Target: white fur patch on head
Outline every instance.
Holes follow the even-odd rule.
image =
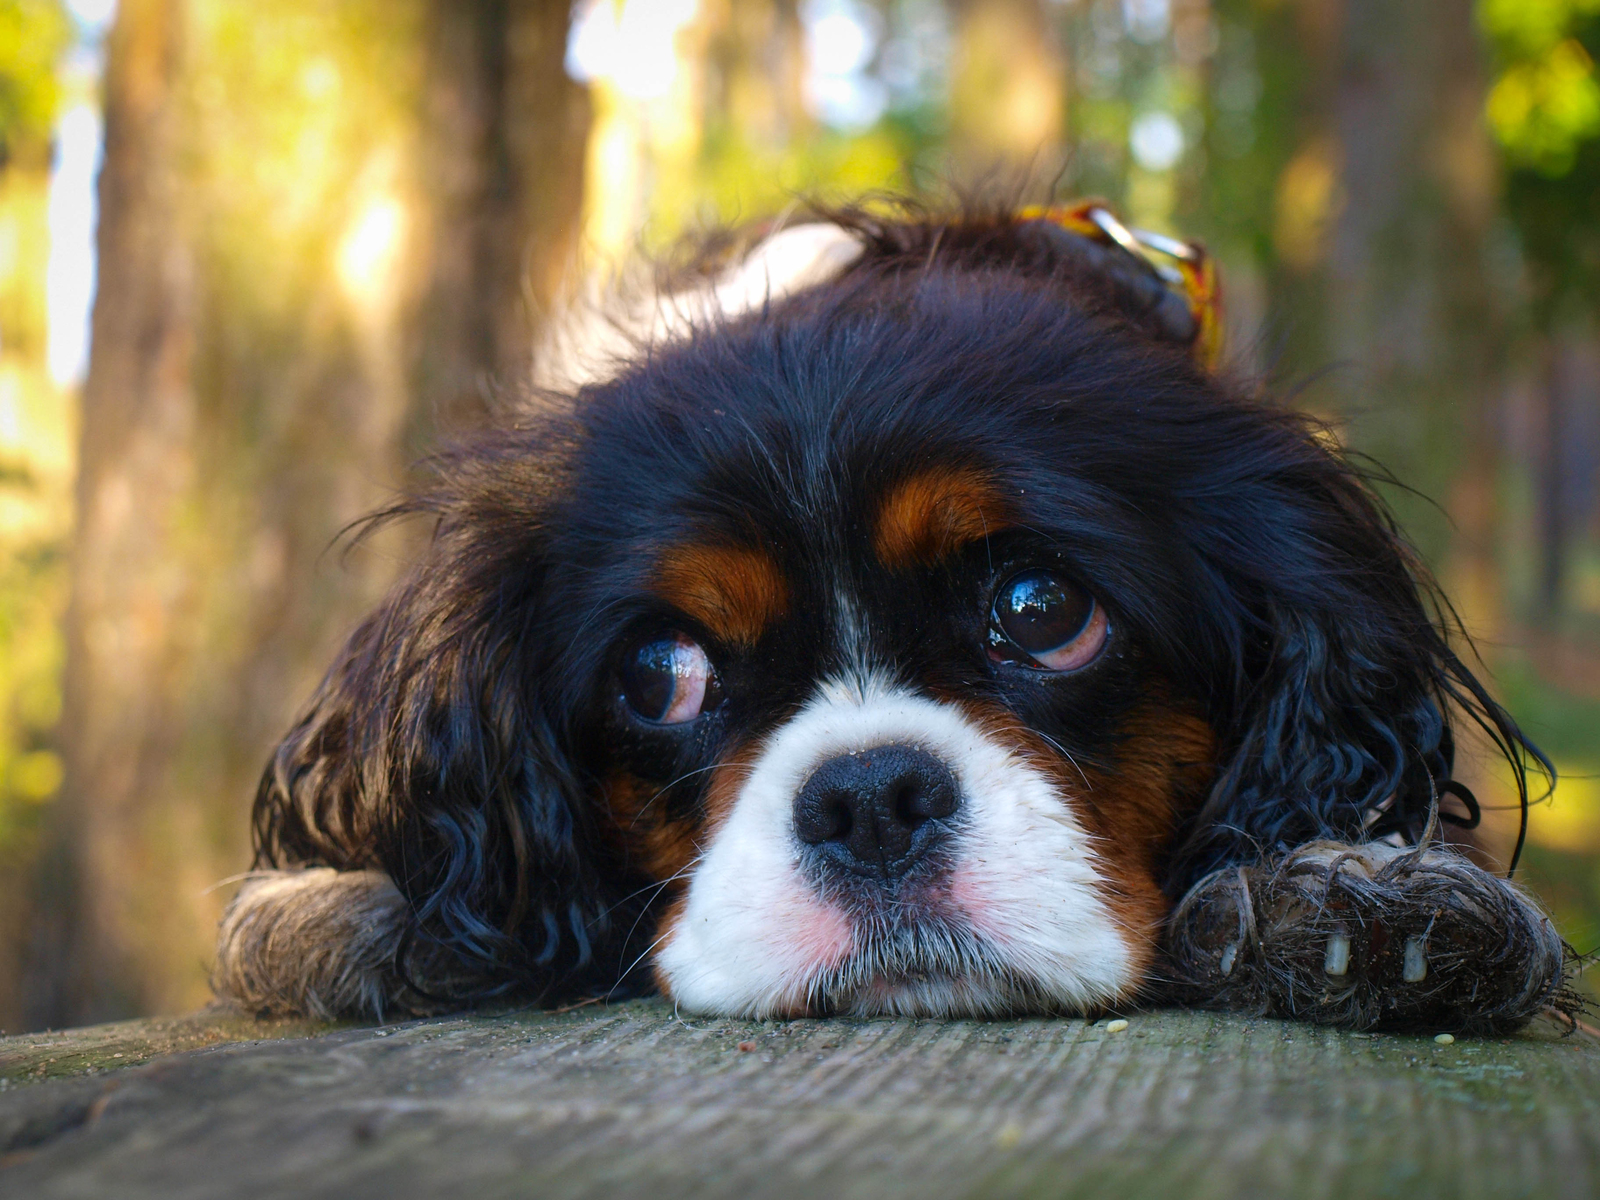
[[[691,1011],[759,1016],[833,1010],[939,1014],[1083,1009],[1118,999],[1139,982],[1135,956],[1102,895],[1096,856],[1059,783],[972,720],[961,708],[872,681],[829,681],[805,708],[769,738],[695,869],[681,913],[667,930],[656,957],[658,977],[677,1004]],[[942,878],[906,917],[865,916],[824,895],[806,869],[792,820],[795,797],[815,769],[834,757],[892,744],[913,746],[939,758],[959,784],[960,802]]]
[[[768,236],[732,267],[701,285],[671,293],[659,293],[649,280],[619,280],[606,295],[591,295],[546,335],[546,343],[535,358],[534,386],[563,394],[613,378],[650,351],[718,321],[734,318],[836,277],[862,254],[863,246],[857,235],[828,222],[788,226]]]

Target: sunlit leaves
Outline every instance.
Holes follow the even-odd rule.
[[[51,385],[45,367],[46,334],[47,186],[52,130],[62,101],[59,69],[71,38],[71,23],[58,0],[0,0],[0,872],[13,869],[14,855],[61,782],[61,760],[49,744],[61,705],[60,674],[64,651],[59,622],[66,597],[66,540],[69,529],[74,426],[66,397]],[[0,904],[11,895],[0,889]]]
[[[1504,63],[1489,92],[1484,109],[1490,125],[1512,165],[1531,168],[1548,177],[1559,178],[1570,172],[1581,144],[1600,136],[1600,79],[1592,54],[1574,34],[1580,19],[1600,16],[1600,0],[1484,0],[1479,13],[1480,23],[1494,41]]]
[[[1556,178],[1571,169],[1578,145],[1600,133],[1600,80],[1596,79],[1595,64],[1579,42],[1568,38],[1539,60],[1513,64],[1499,77],[1489,94],[1485,109],[1492,129],[1512,160]]]
[[[1275,193],[1273,240],[1279,258],[1293,270],[1305,272],[1320,264],[1324,256],[1331,225],[1343,204],[1340,182],[1338,148],[1333,139],[1325,136],[1311,139],[1280,172]]]
[[[20,152],[42,152],[47,146],[58,99],[57,65],[70,40],[70,23],[58,0],[0,0],[0,154],[5,160]]]
[[[1479,24],[1503,54],[1516,58],[1537,58],[1546,54],[1569,36],[1574,21],[1584,16],[1600,14],[1600,0],[1481,0],[1478,12]]]
[[[355,266],[369,276],[377,269],[371,232],[349,257],[349,240],[372,206],[405,191],[411,118],[421,90],[420,6],[410,2],[279,0],[266,20],[257,5],[239,0],[195,0],[191,7],[188,134],[194,150],[186,195],[204,242],[211,286],[226,296],[225,319],[298,330],[305,306]]]
[[[1575,300],[1586,306],[1600,305],[1600,210],[1594,199],[1600,192],[1600,70],[1594,61],[1600,50],[1600,0],[1479,0],[1478,20],[1494,51],[1497,71],[1485,99],[1485,119],[1501,148],[1507,170],[1504,203],[1530,268],[1536,323],[1547,323],[1558,309]]]

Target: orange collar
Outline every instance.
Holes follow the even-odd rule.
[[[1196,322],[1196,333],[1190,348],[1197,361],[1208,370],[1215,370],[1221,361],[1223,328],[1220,279],[1213,260],[1199,243],[1180,240],[1149,231],[1128,229],[1102,202],[1089,200],[1066,204],[1026,206],[1016,213],[1018,220],[1048,220],[1070,232],[1105,245],[1117,245],[1184,300]]]

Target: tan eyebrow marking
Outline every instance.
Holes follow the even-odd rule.
[[[664,599],[704,625],[713,635],[726,642],[746,647],[754,645],[766,628],[789,611],[789,587],[779,565],[766,553],[748,547],[693,543],[669,548],[657,563],[656,590]]]
[[[925,470],[897,484],[884,501],[874,529],[874,551],[882,563],[894,570],[937,563],[966,545],[1013,524],[1014,518],[1010,503],[990,478],[976,468],[958,467]]]

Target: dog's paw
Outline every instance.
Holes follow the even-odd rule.
[[[1491,1033],[1515,1029],[1545,1010],[1576,1017],[1584,1003],[1570,986],[1576,959],[1537,904],[1514,885],[1479,868],[1455,850],[1436,845],[1418,848],[1313,841],[1277,858],[1220,870],[1199,881],[1177,905],[1168,924],[1165,993],[1179,1002],[1365,1029]]]
[[[466,995],[471,983],[445,954],[426,944],[406,951],[410,906],[386,874],[377,870],[338,871],[328,868],[252,871],[223,916],[211,984],[218,998],[260,1016],[302,1015],[325,1020],[345,1018],[374,1019],[425,1015],[464,1006],[450,995]],[[405,970],[397,961],[405,954]]]

